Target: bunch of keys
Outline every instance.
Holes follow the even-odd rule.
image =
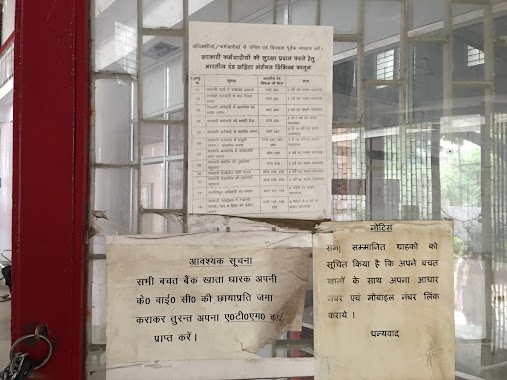
[[[23,336],[14,342],[10,350],[10,361],[0,372],[0,380],[21,380],[28,379],[34,371],[45,365],[51,357],[53,348],[51,343],[45,335],[47,334],[47,326],[44,324],[39,324],[35,330],[34,334],[27,335]],[[36,365],[32,360],[28,353],[16,352],[15,351],[18,345],[25,340],[31,340],[33,339],[46,343],[48,350],[46,356],[43,361]]]
[[[0,373],[0,380],[20,380],[27,379],[32,373],[35,367],[28,354],[26,353],[15,353],[14,356],[8,364],[4,368]]]

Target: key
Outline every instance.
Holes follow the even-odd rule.
[[[31,375],[34,370],[35,366],[30,357],[28,354],[22,354],[23,356],[19,365],[17,377],[13,380],[22,380],[27,379]]]
[[[11,376],[8,380],[25,380],[30,376],[34,369],[34,365],[28,354],[24,353],[16,353],[12,361],[11,362],[11,366],[10,370],[11,372]]]

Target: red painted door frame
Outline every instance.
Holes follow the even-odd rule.
[[[86,258],[85,241],[88,167],[89,95],[89,7],[88,0],[17,0],[16,8],[15,39],[14,110],[13,244],[12,333],[13,339],[33,332],[37,323],[44,322],[48,325],[48,337],[53,343],[54,351],[51,360],[37,372],[41,378],[56,380],[83,380],[85,375],[84,364],[85,354],[84,331],[86,312]]]

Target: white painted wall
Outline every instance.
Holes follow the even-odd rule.
[[[4,0],[3,8],[2,31],[2,37],[1,42],[3,46],[4,43],[14,31],[15,23],[15,4],[16,4],[15,0]]]

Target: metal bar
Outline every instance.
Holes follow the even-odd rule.
[[[488,5],[488,1],[490,0],[452,0],[452,3],[456,4],[460,4],[477,5]]]
[[[402,86],[404,85],[404,81],[400,80],[364,80],[363,83],[367,85],[376,86],[389,86],[393,87]]]
[[[120,164],[100,163],[91,163],[91,166],[95,168],[96,169],[134,169],[138,167],[137,163],[124,164]]]
[[[398,104],[399,102],[399,136],[401,147],[400,157],[401,165],[401,203],[402,207],[412,203],[409,199],[409,195],[412,191],[408,189],[409,179],[411,184],[411,177],[408,172],[411,171],[411,164],[409,154],[407,154],[406,129],[407,129],[407,99],[408,91],[407,87],[408,57],[408,29],[408,7],[407,0],[401,0],[400,5],[400,46],[399,50],[400,58],[399,60],[400,64],[399,75],[400,79]],[[403,215],[404,220],[407,215]],[[410,214],[410,219],[413,217]]]
[[[184,120],[164,120],[146,119],[142,119],[141,124],[158,125],[168,126],[172,125],[181,126],[184,122]]]
[[[188,100],[189,96],[189,89],[188,85],[189,79],[189,20],[189,0],[183,0],[183,28],[184,32],[183,45],[183,72],[184,94],[184,117],[183,130],[184,134],[183,139],[184,146],[183,153],[184,157],[183,170],[184,175],[183,180],[183,205],[182,203],[183,215],[182,225],[184,233],[188,232],[188,174],[189,164],[188,166],[189,158],[189,120],[188,116],[189,110]]]
[[[452,87],[453,79],[453,63],[452,48],[453,44],[452,25],[452,0],[445,0],[444,21],[444,35],[446,36],[447,40],[443,47],[443,111],[444,121],[449,122],[452,115],[452,109],[453,91]]]
[[[291,6],[292,2],[293,1],[289,0],[287,2],[287,23],[288,25],[292,25],[292,8]]]
[[[105,260],[106,258],[106,254],[92,254],[88,255],[88,260]],[[90,283],[92,283],[91,280]]]
[[[364,39],[365,31],[365,0],[359,0],[358,7],[358,22],[357,20],[358,27],[357,31],[360,37],[360,41],[358,42],[357,49],[356,81],[357,81],[356,87],[357,89],[357,121],[362,124],[363,128],[365,124],[364,116],[365,112],[365,89],[364,84],[365,74],[364,76],[365,68],[364,69],[365,59],[364,49],[365,43]]]
[[[364,127],[362,123],[332,123],[332,126],[333,130],[336,129],[342,129],[349,128],[351,129]]]
[[[233,2],[232,0],[228,0],[228,22],[231,23],[233,19],[232,15],[233,13]]]
[[[485,122],[481,129],[481,138],[482,142],[481,151],[481,202],[482,224],[482,241],[481,248],[484,261],[485,274],[484,279],[485,301],[485,337],[481,346],[481,365],[486,366],[491,365],[493,361],[491,344],[493,327],[495,324],[495,314],[493,310],[491,302],[492,292],[491,286],[494,282],[493,261],[493,236],[492,229],[493,225],[492,204],[492,188],[491,184],[492,178],[491,147],[491,132],[495,123],[494,104],[494,98],[495,94],[494,85],[494,67],[495,63],[494,42],[495,38],[493,13],[492,8],[493,4],[493,0],[489,0],[487,5],[484,6],[484,74],[486,82],[489,84],[485,89]]]
[[[272,24],[276,24],[277,12],[277,0],[273,0],[272,11],[273,15]]]
[[[141,31],[142,36],[150,36],[179,37],[183,37],[184,33],[182,29],[173,29],[165,27],[153,28],[145,28],[141,27]]]
[[[93,79],[97,80],[102,79],[106,79],[115,80],[119,79],[132,81],[135,80],[135,76],[131,74],[125,73],[121,73],[102,71],[92,73]]]
[[[358,43],[362,41],[362,36],[359,34],[333,34],[333,42],[354,42]]]
[[[358,7],[357,32],[361,37],[357,44],[356,86],[357,96],[357,111],[356,120],[362,125],[359,129],[359,136],[355,143],[357,147],[356,158],[353,168],[356,172],[355,178],[366,180],[367,176],[366,159],[366,154],[365,131],[366,127],[365,114],[365,101],[366,95],[364,79],[365,81],[365,21],[366,5],[365,0],[359,0]],[[371,202],[371,194],[366,186],[364,202],[359,202],[360,197],[355,199],[355,220],[366,219],[366,210],[368,207],[368,202]],[[347,214],[346,219],[349,219]]]
[[[408,38],[408,42],[411,43],[430,43],[434,44],[439,43],[446,43],[448,39],[444,36],[409,36]]]
[[[142,120],[144,116],[143,107],[143,92],[142,69],[143,30],[143,0],[137,0],[137,37],[136,58],[137,88],[137,120]],[[134,210],[136,210],[137,223],[136,228],[138,234],[141,233],[142,221],[142,216],[139,211],[142,206],[142,160],[143,156],[142,145],[142,129],[140,123],[136,123],[135,130],[137,137],[137,167],[138,169],[136,186],[137,190],[135,205]]]
[[[431,143],[430,153],[431,155],[430,159],[431,171],[431,193],[432,215],[431,219],[436,220],[441,220],[441,190],[440,167],[440,130],[441,126],[440,123],[435,123],[431,133],[430,139]]]
[[[166,162],[176,162],[185,160],[183,155],[175,155],[173,156],[169,156],[159,157],[143,158],[143,164],[158,164]]]
[[[321,25],[321,18],[322,4],[322,0],[316,0],[316,14],[315,25]]]
[[[481,87],[485,87],[485,88],[494,86],[492,81],[484,80],[486,81],[452,81],[452,86],[457,87],[466,87],[470,88],[470,87],[474,88]]]
[[[184,209],[169,209],[171,208],[163,209],[147,209],[141,208],[140,211],[141,213],[146,214],[182,214],[184,213]]]

